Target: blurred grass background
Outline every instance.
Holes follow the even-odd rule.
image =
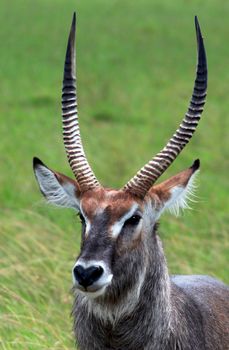
[[[189,166],[195,158],[201,158],[201,172],[199,176],[198,203],[193,205],[193,209],[177,219],[167,214],[162,218],[160,230],[165,247],[171,273],[210,274],[228,282],[228,190],[229,128],[228,107],[229,62],[228,27],[229,2],[221,0],[173,0],[143,0],[139,1],[127,0],[88,0],[80,1],[22,0],[14,1],[0,0],[0,40],[1,44],[0,65],[1,97],[0,110],[0,300],[0,348],[5,350],[50,349],[75,349],[71,328],[71,268],[79,249],[80,229],[76,216],[71,210],[54,209],[46,205],[41,198],[32,170],[32,156],[38,156],[50,167],[72,176],[66,157],[61,136],[61,85],[65,48],[73,11],[77,11],[78,19],[77,38],[78,84],[81,133],[88,158],[96,174],[103,184],[115,187],[121,186],[147,161],[162,147],[177,127],[187,108],[193,85],[196,57],[196,47],[194,27],[194,15],[198,14],[205,40],[209,67],[209,93],[203,118],[193,139],[179,158],[167,172],[167,177]]]

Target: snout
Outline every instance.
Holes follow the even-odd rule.
[[[108,266],[104,262],[100,261],[90,261],[78,260],[74,266],[72,271],[74,287],[83,292],[93,297],[96,297],[103,294],[105,291],[106,287],[110,284],[113,277]]]
[[[85,288],[86,288],[96,282],[102,275],[104,271],[102,267],[100,266],[91,266],[87,268],[85,268],[81,265],[76,265],[73,270],[74,276],[77,282]]]

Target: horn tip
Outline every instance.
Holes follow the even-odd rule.
[[[194,17],[195,23],[195,27],[198,39],[202,38],[200,27],[199,23],[198,18],[197,16]]]
[[[199,17],[195,16],[195,24],[196,34],[197,42],[198,58],[199,56],[198,60],[200,64],[200,65],[205,66],[206,71],[207,69],[207,61],[206,54],[205,50],[203,37],[201,31],[199,23],[198,18]]]
[[[75,26],[76,20],[76,12],[74,11],[73,13],[72,26]]]
[[[71,26],[70,35],[72,34],[73,36],[75,31],[76,25],[76,12],[73,12],[72,22]]]

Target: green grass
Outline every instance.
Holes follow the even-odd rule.
[[[1,96],[0,111],[0,264],[0,349],[8,350],[74,349],[74,341],[71,331],[71,268],[79,248],[79,224],[73,212],[51,208],[43,202],[33,175],[31,163],[33,155],[39,156],[50,167],[71,176],[61,138],[60,97],[63,63],[67,37],[73,11],[77,9],[78,19],[77,50],[80,123],[86,152],[96,174],[103,184],[119,188],[147,161],[161,148],[174,131],[186,110],[192,89],[196,57],[194,23],[193,16],[198,14],[205,39],[209,66],[209,90],[207,104],[203,118],[193,139],[179,158],[167,173],[167,177],[189,166],[196,157],[201,159],[201,172],[199,176],[198,203],[180,219],[166,214],[161,221],[161,232],[171,273],[211,274],[229,283],[227,263],[228,251],[227,235],[228,227],[228,174],[229,150],[228,131],[229,127],[228,108],[229,59],[228,24],[229,3],[222,0],[194,1],[146,0],[139,1],[127,0],[61,1],[41,0],[37,1],[21,0],[11,2],[2,0],[0,4],[0,40],[1,44],[0,65]]]

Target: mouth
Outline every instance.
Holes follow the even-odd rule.
[[[80,285],[76,284],[78,285],[74,285],[73,289],[78,292],[79,292],[84,295],[88,297],[93,299],[103,295],[104,294],[106,289],[109,284],[106,284],[102,286],[98,287],[92,286],[84,287]]]

